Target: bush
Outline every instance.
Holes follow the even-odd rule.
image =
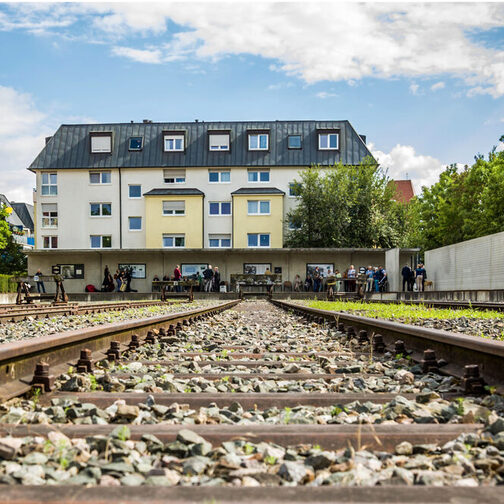
[[[13,276],[11,275],[0,275],[0,293],[17,292],[17,283],[9,280]]]

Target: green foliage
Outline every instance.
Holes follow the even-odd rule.
[[[409,245],[420,246],[423,250],[427,250],[499,232],[504,231],[504,152],[497,153],[495,146],[486,159],[481,155],[477,155],[472,166],[466,166],[460,171],[456,165],[449,165],[440,176],[439,181],[430,187],[423,187],[421,196],[413,199],[408,209],[408,218],[413,224],[408,227],[408,237],[407,241]]]
[[[251,454],[255,451],[255,447],[251,444],[250,443],[246,443],[243,447],[243,450],[246,455],[250,455]]]
[[[395,189],[386,176],[373,159],[367,159],[357,166],[350,166],[339,164],[323,169],[318,165],[301,172],[301,179],[294,182],[294,190],[298,198],[298,205],[288,213],[287,218],[297,229],[288,231],[286,238],[286,247],[386,247],[401,246],[405,232],[407,213],[406,205],[393,200]]]
[[[27,268],[27,261],[26,256],[23,252],[21,246],[15,242],[9,227],[7,220],[8,214],[6,205],[0,205],[0,274],[10,275],[24,272]],[[11,291],[7,290],[1,292],[13,292]]]
[[[10,281],[11,276],[13,275],[1,275],[0,273],[0,293],[16,292],[17,290],[17,283],[15,282]]]
[[[504,313],[491,310],[479,310],[468,308],[460,309],[438,308],[431,308],[421,304],[416,305],[376,303],[368,304],[360,302],[348,301],[337,301],[333,302],[321,301],[311,301],[302,303],[308,306],[314,308],[332,311],[346,312],[373,318],[394,319],[399,319],[407,323],[423,319],[455,320],[464,317],[470,319],[504,319]]]
[[[7,223],[7,218],[9,214],[7,211],[7,206],[3,204],[0,207],[0,250],[3,250],[7,246],[9,238],[11,237],[11,233],[8,222]]]
[[[277,458],[271,455],[269,455],[264,458],[264,462],[269,465],[273,465],[276,463],[277,459]]]

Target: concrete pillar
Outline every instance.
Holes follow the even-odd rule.
[[[390,291],[399,291],[401,287],[400,282],[400,273],[401,271],[399,259],[400,259],[400,248],[394,248],[386,251],[385,254],[385,268],[387,272]]]

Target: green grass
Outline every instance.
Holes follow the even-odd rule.
[[[449,320],[458,319],[462,317],[469,319],[504,319],[504,313],[490,310],[478,310],[469,308],[459,309],[437,308],[430,308],[424,305],[389,304],[375,303],[365,304],[367,303],[348,301],[337,301],[333,302],[321,301],[309,301],[302,303],[309,307],[331,311],[347,312],[372,318],[395,319],[400,319],[406,322],[411,322],[423,319],[438,319]]]

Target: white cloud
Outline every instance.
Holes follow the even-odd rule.
[[[409,89],[410,93],[416,96],[417,95],[419,94],[419,85],[415,84],[417,83],[412,83],[411,85],[410,83]]]
[[[9,200],[16,201],[32,202],[32,191],[35,181],[34,175],[26,169],[40,151],[44,145],[44,138],[52,130],[44,124],[46,116],[38,110],[29,94],[21,93],[9,87],[0,86],[0,134],[2,138],[2,161],[0,165],[0,174],[2,182],[0,189]]]
[[[323,99],[335,97],[338,97],[338,94],[329,92],[321,91],[323,92],[319,92],[314,95],[318,98]]]
[[[280,82],[282,83],[272,84],[268,85],[268,87],[267,89],[271,91],[275,91],[279,90],[293,87],[295,85],[291,82]]]
[[[135,49],[127,47],[119,47],[117,46],[112,48],[112,52],[114,55],[121,56],[125,57],[137,62],[145,63],[158,64],[162,62],[162,52],[158,49]]]
[[[388,154],[374,148],[374,146],[371,142],[368,146],[375,158],[383,168],[387,169],[389,177],[396,180],[400,180],[408,178],[412,180],[415,190],[415,194],[420,194],[422,186],[430,186],[437,181],[440,173],[445,169],[446,165],[442,163],[434,157],[416,154],[414,147],[397,144]]]
[[[444,84],[443,80],[432,85],[430,88],[433,91],[437,91],[442,89],[445,88],[445,82]]]
[[[34,32],[68,34],[75,36],[75,23],[87,27],[89,41],[115,40],[135,34],[138,46],[121,51],[122,56],[145,62],[172,61],[187,58],[200,58],[213,61],[226,56],[248,54],[272,60],[271,67],[309,83],[324,81],[345,81],[352,83],[367,77],[387,79],[400,77],[413,78],[447,76],[460,79],[468,86],[470,95],[489,94],[495,97],[504,95],[504,51],[479,44],[474,40],[474,34],[500,27],[504,24],[504,5],[500,3],[414,3],[392,4],[385,3],[299,2],[167,3],[139,3],[37,4],[22,4],[8,5],[0,16],[0,30],[24,29]],[[143,46],[140,37],[151,35],[166,38],[157,46],[163,56]],[[175,33],[171,21],[183,30]]]

